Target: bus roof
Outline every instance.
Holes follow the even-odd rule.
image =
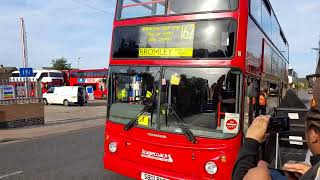
[[[102,71],[106,71],[109,69],[107,68],[104,68],[100,69],[79,69],[65,70],[64,71],[79,72],[89,72]]]
[[[61,71],[57,70],[33,70],[34,73],[44,72],[48,72],[51,73],[49,72],[54,73],[63,73]],[[11,73],[19,73],[19,71],[14,71]]]

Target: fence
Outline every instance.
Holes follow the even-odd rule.
[[[12,128],[28,126],[39,125],[44,124],[44,106],[42,100],[42,94],[41,83],[29,78],[17,78],[13,79],[3,81],[5,80],[0,81],[0,128]]]
[[[0,104],[20,104],[33,103],[42,102],[42,97],[41,82],[35,81],[34,79],[26,78],[12,78],[9,80],[0,80]]]

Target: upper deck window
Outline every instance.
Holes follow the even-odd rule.
[[[102,71],[88,71],[84,72],[86,71],[71,72],[71,77],[74,78],[96,78],[107,77],[108,73],[108,71],[106,70]]]
[[[62,73],[57,73],[51,72],[49,73],[50,77],[63,77]]]
[[[166,0],[119,0],[117,6],[117,19],[124,19],[142,17],[165,15]]]
[[[43,77],[48,77],[48,72],[45,72],[41,73],[41,74],[39,78],[40,79],[45,78]]]
[[[12,72],[11,77],[20,77],[20,74],[18,73],[13,73]]]
[[[117,8],[117,12],[116,16],[118,20],[123,19],[143,17],[158,16],[169,14],[184,14],[202,12],[207,12],[228,11],[235,10],[238,4],[237,0],[118,0]]]
[[[250,3],[250,12],[251,16],[255,21],[258,26],[263,30],[272,42],[278,49],[281,54],[287,59],[289,59],[289,46],[278,22],[276,16],[272,10],[271,4],[266,0],[251,0]]]
[[[237,5],[237,0],[169,0],[170,14],[182,14],[198,12],[203,12],[222,11],[227,11],[236,9]]]

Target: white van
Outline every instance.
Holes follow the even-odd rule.
[[[47,92],[43,94],[43,100],[44,104],[48,105],[49,104],[63,104],[64,106],[68,106],[71,104],[78,104],[81,106],[85,103],[87,102],[86,93],[85,88],[80,86],[64,86],[60,87],[53,87],[49,88]]]

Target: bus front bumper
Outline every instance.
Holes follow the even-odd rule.
[[[153,175],[159,179],[161,179],[159,177],[163,178],[163,180],[169,179],[172,180],[178,180],[199,179],[195,177],[189,176],[188,176],[174,172],[157,168],[152,167],[139,164],[130,161],[124,160],[123,160],[115,155],[109,154],[105,154],[103,159],[104,161],[104,169],[109,170],[128,177],[136,179],[142,179],[142,174],[145,173],[149,175]]]

